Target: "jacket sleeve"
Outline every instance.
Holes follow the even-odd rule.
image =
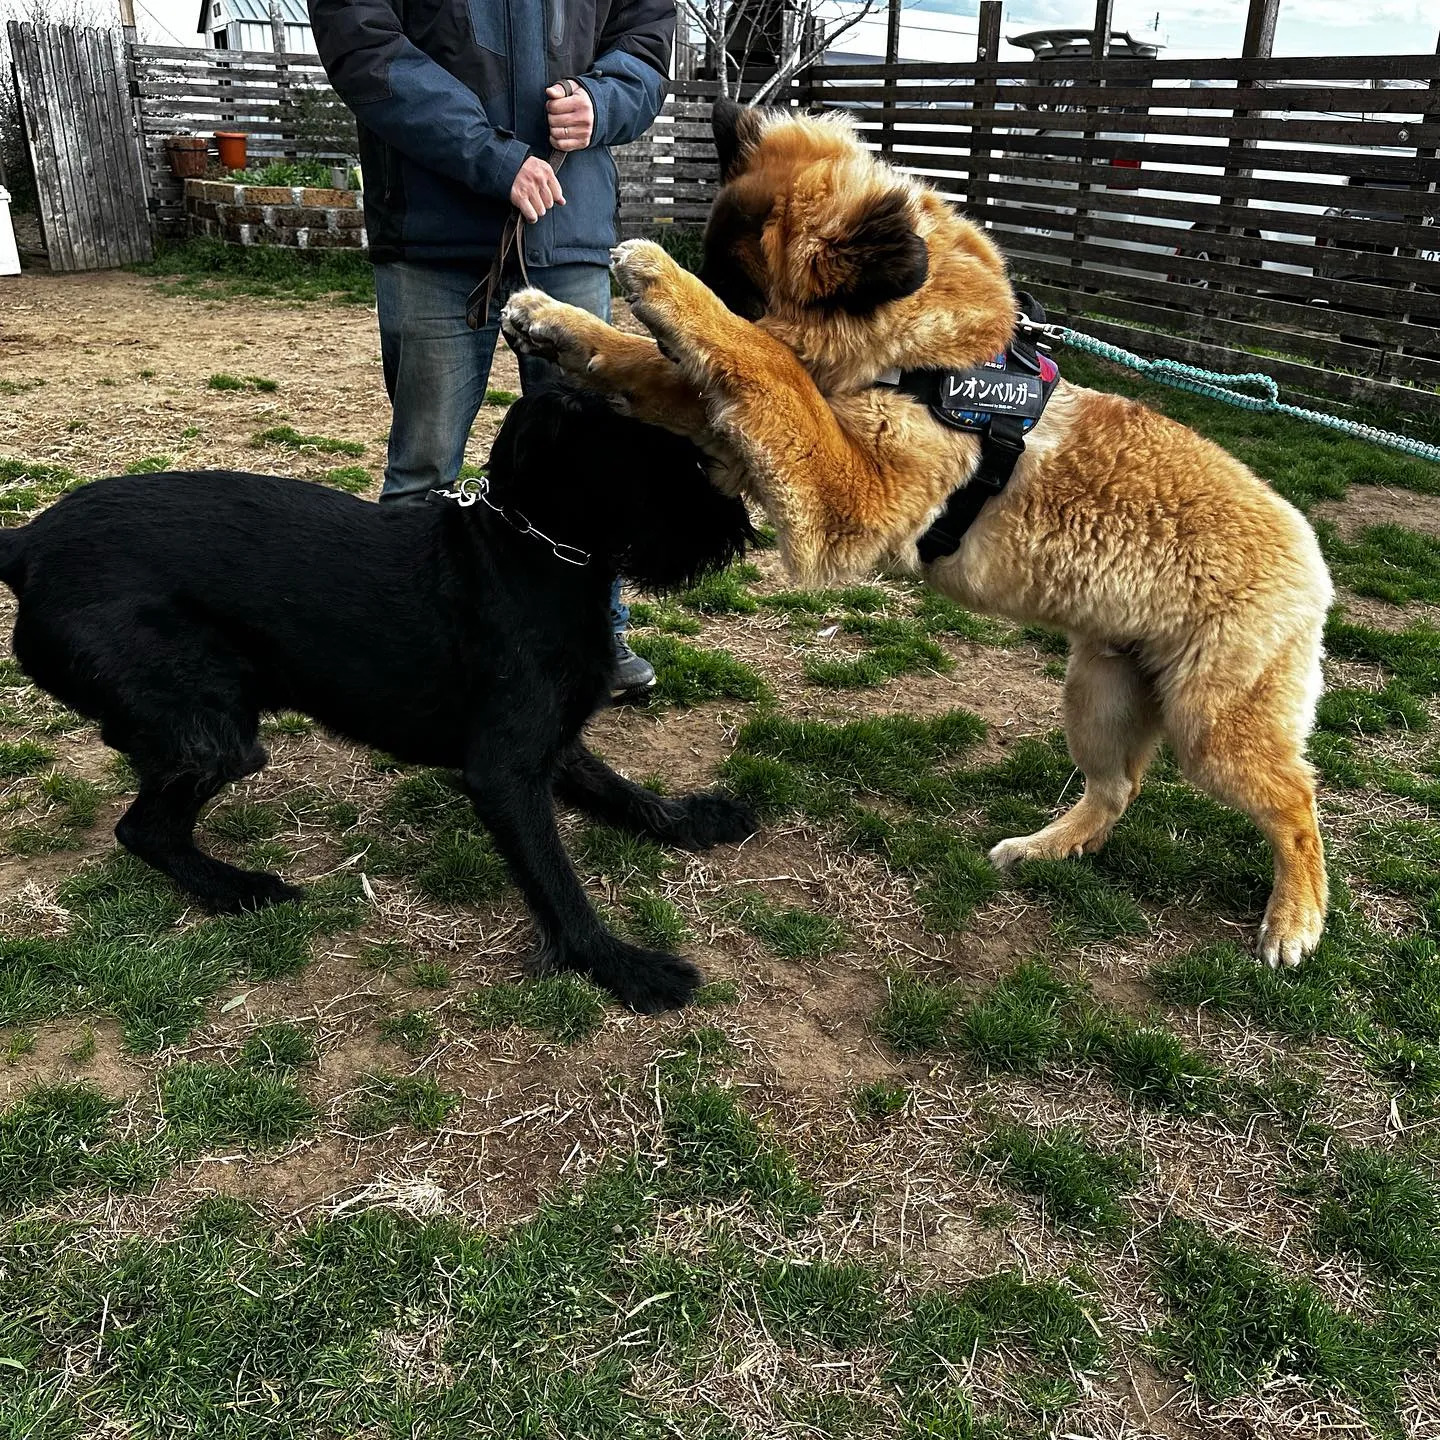
[[[608,145],[627,143],[639,138],[652,125],[663,104],[667,91],[676,20],[676,0],[617,0],[597,46],[597,59],[585,75],[576,77],[590,95],[595,109],[594,143]]]
[[[384,0],[309,0],[309,11],[317,49],[334,88],[366,128],[416,162],[458,180],[480,194],[507,200],[515,177],[530,152],[526,144],[493,128],[477,95],[407,39],[394,4]]]

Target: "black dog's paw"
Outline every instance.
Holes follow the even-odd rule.
[[[709,791],[696,793],[677,800],[683,812],[669,843],[688,850],[703,850],[719,844],[738,844],[754,835],[760,829],[757,815],[749,805],[723,792]]]
[[[636,1012],[650,1014],[683,1007],[703,983],[703,975],[693,963],[668,953],[646,949],[609,937],[602,951],[585,957],[571,956],[570,961],[576,968],[585,970],[597,984],[611,992],[620,1002]]]
[[[211,886],[204,898],[208,907],[217,913],[237,913],[255,911],[276,904],[301,901],[304,897],[304,891],[283,881],[277,874],[236,870],[234,874]]]

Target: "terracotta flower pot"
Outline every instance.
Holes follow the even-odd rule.
[[[208,141],[202,136],[170,136],[165,143],[172,174],[178,178],[198,178],[204,175],[208,159]]]
[[[214,132],[221,165],[232,171],[245,170],[247,162],[247,135],[239,132]]]

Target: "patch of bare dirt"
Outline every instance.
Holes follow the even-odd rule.
[[[1427,495],[1408,490],[1400,490],[1382,486],[1352,485],[1343,499],[1324,501],[1314,507],[1316,518],[1334,521],[1343,538],[1350,539],[1363,528],[1375,525],[1392,524],[1419,531],[1440,538],[1440,495]]]

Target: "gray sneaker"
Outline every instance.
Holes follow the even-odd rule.
[[[617,633],[615,637],[615,668],[612,680],[612,693],[615,698],[622,700],[639,697],[654,687],[656,680],[655,671],[649,663],[630,648],[623,635]]]

